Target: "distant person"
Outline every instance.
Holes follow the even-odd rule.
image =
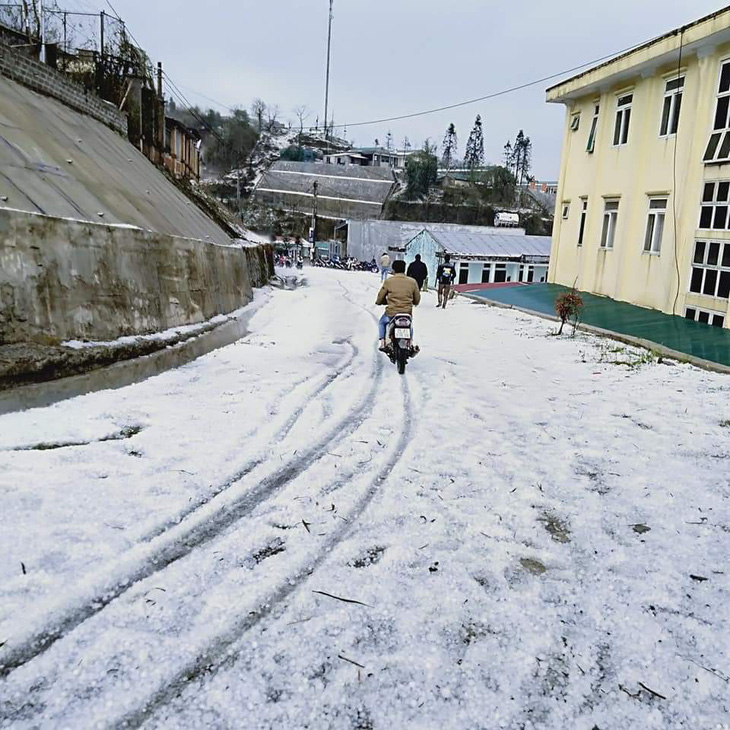
[[[407,276],[414,279],[418,284],[420,290],[424,289],[424,284],[427,280],[428,272],[426,265],[421,260],[421,255],[416,253],[415,261],[410,264],[407,271]]]
[[[443,263],[438,266],[436,278],[438,287],[438,300],[437,307],[442,307],[445,309],[450,295],[452,286],[455,279],[456,273],[455,266],[451,263],[449,254],[445,254]]]
[[[380,258],[381,283],[385,281],[390,271],[391,260],[387,252],[384,252]]]

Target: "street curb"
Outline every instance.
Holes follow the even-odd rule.
[[[657,353],[662,356],[698,367],[706,370],[723,374],[730,374],[730,366],[696,357],[670,348],[658,343],[641,338],[616,332],[591,325],[580,323],[577,327],[580,331],[621,342],[630,345],[640,347]],[[510,309],[553,322],[559,322],[558,317],[526,308],[491,300],[484,297],[463,293],[456,295],[464,297],[483,305],[506,309]]]
[[[0,392],[0,415],[33,408],[45,407],[66,399],[102,390],[122,388],[186,364],[212,351],[233,343],[248,334],[247,325],[258,308],[248,307],[241,315],[222,324],[210,331],[142,357],[122,361],[90,372],[46,382],[26,385]]]

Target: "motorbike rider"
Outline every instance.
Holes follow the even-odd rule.
[[[385,312],[379,321],[379,349],[387,353],[386,340],[386,334],[391,318],[399,314],[412,314],[414,306],[418,306],[421,300],[421,296],[417,281],[405,275],[406,266],[403,260],[395,260],[392,265],[393,276],[386,279],[379,292],[376,301],[376,305],[386,305]]]
[[[446,308],[447,303],[456,274],[456,267],[451,263],[449,254],[445,254],[443,263],[438,266],[436,277],[438,288],[438,299],[437,308],[440,307]]]

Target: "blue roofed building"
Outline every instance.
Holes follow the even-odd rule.
[[[546,282],[551,243],[550,236],[509,235],[498,229],[483,228],[480,232],[473,227],[461,229],[457,226],[449,228],[441,226],[425,228],[406,243],[401,257],[408,263],[412,262],[419,253],[429,272],[429,284],[434,284],[436,269],[448,253],[457,270],[456,284],[532,283]]]

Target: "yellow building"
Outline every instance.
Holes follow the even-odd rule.
[[[566,110],[560,177],[548,281],[719,326],[730,327],[730,6],[709,16],[671,32],[548,89],[547,101],[564,103]]]

